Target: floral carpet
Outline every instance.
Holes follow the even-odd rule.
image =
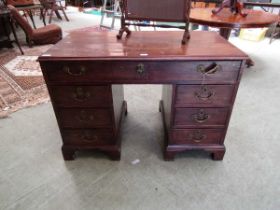
[[[40,54],[44,52],[53,45],[45,45],[43,46],[36,46],[32,48],[27,47],[23,47],[24,55],[20,54],[17,48],[9,49],[1,49],[0,54],[0,118],[7,117],[11,113],[25,107],[31,106],[48,101],[49,101],[49,97],[39,64],[36,60]]]

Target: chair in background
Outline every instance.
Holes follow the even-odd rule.
[[[44,8],[43,16],[44,19],[48,11],[50,11],[49,22],[50,24],[52,20],[53,13],[55,13],[58,18],[61,19],[62,19],[60,13],[59,15],[59,10],[62,11],[63,14],[66,20],[69,21],[69,20],[65,12],[64,7],[61,3],[61,0],[40,0],[40,2]]]
[[[34,44],[54,44],[58,42],[58,41],[62,39],[62,31],[60,27],[54,24],[51,24],[37,29],[33,29],[25,19],[20,15],[18,11],[14,6],[10,5],[8,5],[8,7],[11,12],[12,17],[15,22],[22,28],[25,33],[27,42],[30,47]]]
[[[46,25],[45,20],[45,18],[43,16],[43,8],[41,4],[36,3],[35,4],[33,0],[7,0],[7,4],[10,5],[12,5],[18,9],[18,11],[23,11],[24,15],[26,18],[27,20],[27,15],[29,16],[32,22],[34,28],[36,29],[36,26],[34,21],[33,14],[34,12],[40,10],[40,15],[43,21],[44,25]]]

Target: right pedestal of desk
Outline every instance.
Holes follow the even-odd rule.
[[[224,141],[226,134],[239,83],[242,71],[244,65],[244,61],[227,61],[219,62],[212,61],[213,65],[203,66],[198,66],[197,71],[203,74],[202,80],[191,80],[183,84],[163,85],[162,99],[160,103],[160,111],[162,112],[165,134],[165,141],[164,156],[165,160],[174,160],[175,155],[179,152],[190,150],[204,150],[210,152],[214,160],[222,160],[225,153]]]

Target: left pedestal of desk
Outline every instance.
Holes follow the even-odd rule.
[[[78,150],[96,150],[101,151],[108,155],[113,160],[119,160],[121,155],[120,129],[123,116],[127,113],[127,106],[124,100],[124,94],[123,85],[115,85],[97,84],[89,82],[83,75],[83,70],[78,67],[73,70],[67,66],[56,66],[55,63],[50,65],[41,63],[42,70],[46,81],[53,106],[63,141],[62,152],[65,160],[74,160],[75,154]]]

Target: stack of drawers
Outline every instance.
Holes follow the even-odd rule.
[[[44,76],[47,83],[53,106],[61,133],[63,141],[62,151],[65,160],[71,160],[75,158],[75,151],[80,150],[91,149],[100,150],[107,153],[113,160],[120,160],[120,145],[118,139],[118,128],[124,101],[123,94],[123,89],[122,85],[95,85],[87,83],[87,74],[85,70],[86,66],[78,67],[74,65],[74,69],[69,63],[59,63],[56,65],[42,65]]]
[[[167,85],[164,89],[163,93],[162,109],[166,124],[165,127],[168,138],[166,142],[165,155],[165,160],[173,160],[176,153],[187,150],[200,149],[211,152],[214,160],[222,160],[225,152],[224,140],[226,133],[232,109],[240,79],[242,63],[241,61],[210,61],[203,64],[197,64],[195,69],[189,68],[191,76],[196,70],[197,78],[192,76],[190,80],[185,82],[185,84],[176,84],[171,87]],[[165,101],[172,101],[166,104]]]

